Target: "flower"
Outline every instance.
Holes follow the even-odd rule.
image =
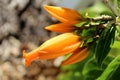
[[[60,32],[64,33],[50,39],[42,44],[41,46],[34,50],[28,53],[26,53],[25,49],[23,52],[23,56],[25,59],[25,65],[28,66],[30,65],[32,61],[37,60],[35,59],[46,60],[51,59],[71,53],[72,54],[69,58],[64,61],[63,61],[62,65],[64,65],[76,63],[84,59],[88,56],[89,51],[87,47],[80,47],[80,46],[82,42],[81,37],[76,34],[72,33],[72,30],[73,32],[75,28],[74,25],[79,22],[79,21],[83,19],[82,18],[80,14],[76,11],[66,8],[56,7],[51,6],[47,6],[45,5],[44,7],[51,15],[63,23],[60,23],[52,25],[46,27],[46,29],[53,31]]]
[[[79,40],[79,36],[76,35],[71,33],[65,33],[60,35],[59,35],[53,38],[52,38],[44,43],[39,47],[31,52],[27,54],[25,53],[27,52],[23,51],[23,55],[25,59],[25,65],[30,65],[30,63],[34,60],[39,58],[40,59],[45,60],[55,58],[66,54],[70,53],[74,51],[78,48],[79,48],[81,42]]]
[[[83,20],[82,16],[80,15],[81,14],[76,11],[71,9],[59,7],[54,6],[50,6],[44,5],[45,10],[55,18],[61,22],[63,23],[60,23],[52,25],[45,27],[45,29],[50,30],[56,32],[62,32],[60,33],[70,32],[74,31],[75,27],[73,26],[77,23],[78,23]]]

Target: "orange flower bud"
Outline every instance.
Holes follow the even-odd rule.
[[[60,7],[50,6],[44,5],[45,10],[55,18],[60,21],[64,23],[67,23],[74,24],[78,23],[81,18],[81,15],[76,11],[68,8],[64,8]]]
[[[29,66],[32,61],[39,58],[40,59],[49,59],[56,58],[56,57],[64,55],[72,52],[76,50],[80,45],[79,36],[76,35],[71,33],[64,33],[66,34],[62,34],[53,38],[52,38],[44,43],[39,47],[31,52],[27,54],[26,54],[25,50],[23,53],[24,59],[25,57],[25,62],[26,66]]]
[[[75,28],[73,25],[62,23],[58,23],[60,24],[56,24],[45,27],[45,29],[56,32],[64,33],[67,32],[73,32]]]
[[[88,48],[81,48],[83,49],[79,48],[75,51],[74,51],[72,55],[61,64],[63,65],[67,65],[79,62],[86,58],[87,57],[89,53]]]

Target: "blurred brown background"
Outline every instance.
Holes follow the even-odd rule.
[[[44,28],[47,24],[48,25],[55,23],[56,21],[51,18],[51,17],[47,15],[45,11],[43,10],[42,5],[45,4],[53,5],[53,3],[51,1],[47,0],[0,0],[0,80],[56,80],[56,77],[59,72],[60,72],[59,68],[59,64],[57,65],[53,64],[55,60],[45,61],[34,61],[30,67],[25,67],[25,65],[23,63],[22,51],[24,48],[28,52],[34,49],[40,45],[41,43],[45,41],[51,37],[56,35],[56,33],[52,33],[49,31],[44,30]]]

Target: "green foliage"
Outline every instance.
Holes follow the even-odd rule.
[[[120,42],[119,41],[115,41],[114,44],[111,49],[110,54],[110,55],[115,57],[120,54],[120,50],[119,52],[120,48]]]
[[[84,29],[80,35],[82,37],[90,36],[93,35],[96,30],[96,27],[90,27],[92,28]]]
[[[76,31],[75,29],[74,33],[80,36],[83,41],[82,46],[86,47],[86,46],[90,48],[91,52],[90,56],[82,62],[76,64],[65,66],[62,67],[63,72],[58,76],[58,80],[118,80],[120,79],[119,74],[120,76],[120,42],[116,40],[114,40],[118,34],[120,37],[120,15],[119,17],[120,11],[120,0],[105,0],[109,2],[107,2],[107,7],[106,4],[99,2],[95,3],[92,7],[89,7],[84,10],[80,10],[80,11],[85,19],[85,20],[75,25]],[[117,9],[112,9],[113,6],[110,5],[116,5]],[[118,14],[118,15],[116,14],[117,12]],[[118,3],[115,3],[116,2]]]
[[[120,0],[117,0],[117,4],[119,9],[120,9]]]
[[[82,76],[81,71],[83,67],[80,67],[83,65],[81,63],[77,63],[77,64],[67,66],[63,66],[62,69],[63,70],[66,72],[62,73],[59,75],[57,80],[76,80],[80,79],[83,80],[84,77]]]
[[[64,72],[63,72],[59,75],[57,80],[94,80],[101,75],[101,74],[107,66],[112,60],[113,58],[111,57],[107,57],[104,62],[103,64],[103,68],[102,69],[98,68],[97,63],[96,65],[96,60],[92,57],[90,57],[85,60],[79,63],[73,65],[63,66],[62,69]]]
[[[120,0],[117,0],[117,4],[118,14],[120,13]]]
[[[114,48],[119,49],[120,47],[120,42],[119,41],[115,41],[114,45],[111,47]]]
[[[111,61],[113,58],[111,57],[107,57],[103,63],[103,65],[101,69],[99,68],[98,67],[96,63],[96,60],[93,58],[90,59],[85,65],[83,70],[83,74],[85,78],[85,80],[94,80],[101,75],[101,74],[107,66]]]
[[[85,76],[85,80],[95,80],[102,72],[102,70],[99,70],[96,64],[95,59],[92,59],[88,61],[85,65],[83,71],[83,75]]]
[[[120,65],[118,66],[118,68],[116,67],[117,68],[116,71],[113,71],[113,73],[112,73],[111,77],[109,78],[109,80],[119,80],[120,79],[120,76],[119,76],[120,75]],[[114,69],[115,70],[115,69]]]
[[[79,79],[83,80],[84,77],[82,76],[81,72],[84,66],[85,61],[82,61],[82,62],[71,65],[61,67],[63,68],[61,69],[65,71],[65,72],[60,74],[58,77],[58,80],[77,80]]]
[[[115,75],[115,71],[116,71],[116,74],[119,73],[117,71],[120,71],[120,56],[117,57],[108,66],[102,74],[97,80],[110,80],[110,79],[118,80],[120,78],[116,77],[116,79],[114,78],[116,75]],[[114,76],[114,77],[113,76]]]
[[[102,63],[105,58],[108,54],[111,48],[110,46],[112,42],[113,43],[114,42],[115,34],[115,25],[113,24],[109,24],[111,25],[108,25],[106,29],[103,31],[99,39],[97,44],[95,53],[98,66],[101,66]]]
[[[102,15],[107,15],[114,16],[110,9],[106,7],[103,3],[99,2],[95,3],[92,7],[87,8],[84,10],[80,10],[80,14],[81,13],[84,15],[82,16],[86,16],[86,12],[87,14],[87,16],[92,17],[96,17]]]
[[[118,25],[116,27],[119,34],[120,34],[120,17],[118,17],[117,16],[116,21]]]

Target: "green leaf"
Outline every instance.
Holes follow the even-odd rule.
[[[120,26],[116,26],[117,30],[117,31],[120,35]]]
[[[120,70],[120,55],[114,59],[108,66],[105,70],[100,77],[99,76],[97,80],[112,80],[112,78],[113,75],[116,76],[113,74],[118,74],[117,70],[118,72],[119,70],[119,74],[120,72],[119,68]],[[118,79],[113,79],[114,80],[119,80],[120,78],[117,78],[118,76],[116,78]],[[117,73],[115,73],[115,72],[116,72]]]
[[[113,43],[114,42],[115,32],[116,29],[114,24],[109,24],[107,27],[102,33],[100,37],[96,46],[96,52],[95,50],[96,60],[99,67],[100,67],[104,59],[105,59],[109,52],[111,48],[110,46],[112,42]]]
[[[119,80],[120,78],[119,74],[120,76],[120,64],[119,66],[116,70],[111,76],[109,80]]]
[[[99,70],[95,61],[94,58],[90,59],[85,65],[83,71],[83,75],[85,76],[85,80],[95,80],[99,75],[100,77],[100,75],[102,72],[102,70]]]
[[[102,73],[107,66],[112,60],[113,58],[109,56],[109,57],[106,58],[103,64],[102,69],[98,68],[97,63],[96,65],[96,60],[93,58],[88,61],[85,65],[83,71],[83,75],[85,78],[85,80],[96,80],[96,78],[98,78]]]

